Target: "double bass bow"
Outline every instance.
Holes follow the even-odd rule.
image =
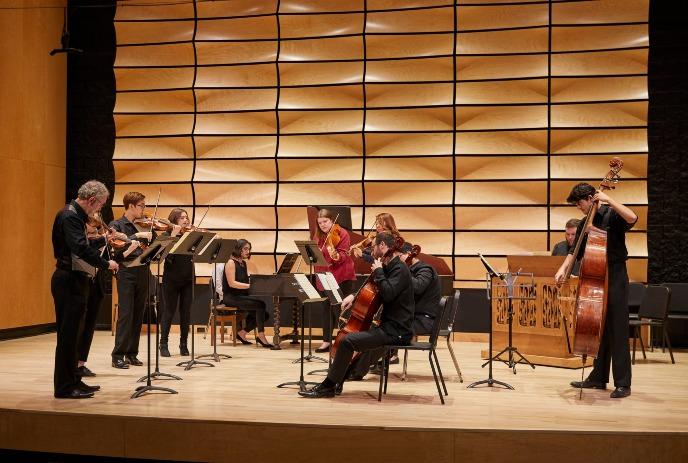
[[[579,253],[583,241],[587,238],[584,254],[582,258],[579,273],[578,285],[574,314],[574,331],[573,354],[581,356],[584,367],[588,356],[597,357],[605,322],[607,306],[607,279],[608,275],[607,260],[607,232],[592,225],[593,219],[599,208],[599,201],[595,201],[589,207],[581,232],[577,238],[573,253],[574,257],[567,268],[563,281],[570,279],[574,263]],[[623,161],[617,157],[613,157],[609,164],[610,168],[599,186],[598,191],[616,188],[615,184],[620,180],[619,173],[623,166]]]

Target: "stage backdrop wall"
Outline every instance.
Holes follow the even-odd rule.
[[[0,106],[2,113],[0,128],[0,170],[2,174],[0,185],[0,222],[6,236],[0,243],[3,270],[0,274],[2,301],[0,305],[0,330],[54,323],[55,319],[50,290],[50,280],[54,267],[50,232],[55,212],[64,204],[65,172],[66,59],[64,55],[50,57],[48,51],[59,46],[64,12],[60,9],[25,9],[21,10],[0,10],[0,60],[2,64],[0,75]],[[12,1],[12,6],[32,6],[37,2],[29,0]],[[51,3],[58,6],[66,4],[65,0],[56,0]]]
[[[119,6],[115,20],[117,39],[116,76],[115,216],[124,193],[138,189],[152,205],[161,189],[161,214],[178,205],[188,208],[196,220],[211,206],[203,225],[228,237],[246,237],[254,243],[254,271],[272,272],[285,252],[294,250],[293,240],[305,238],[307,227],[305,205],[351,205],[355,227],[369,229],[377,212],[392,212],[403,235],[429,253],[444,257],[454,271],[456,287],[483,287],[484,271],[474,254],[481,251],[503,270],[507,254],[548,251],[562,238],[566,220],[581,215],[564,201],[571,186],[580,181],[600,182],[613,155],[624,159],[623,181],[612,195],[635,209],[641,219],[628,237],[630,278],[647,281],[647,94],[648,0],[540,1],[492,5],[490,1],[393,0],[238,0],[170,5]]]

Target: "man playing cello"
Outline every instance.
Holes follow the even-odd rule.
[[[371,279],[375,282],[382,300],[383,308],[379,326],[374,326],[370,330],[350,333],[340,342],[326,380],[307,391],[299,391],[300,396],[312,398],[333,397],[340,392],[352,358],[355,352],[365,353],[392,344],[408,344],[413,336],[412,325],[414,313],[414,298],[410,272],[406,264],[399,259],[400,253],[396,237],[388,233],[378,233],[375,238],[373,249],[375,260],[372,265]],[[345,311],[354,304],[355,295],[348,295],[341,304]]]
[[[594,362],[594,367],[586,380],[571,382],[572,386],[578,388],[588,388],[605,389],[609,378],[610,362],[612,366],[615,388],[610,398],[622,398],[631,395],[631,362],[629,346],[628,276],[626,266],[626,262],[628,254],[625,242],[625,233],[632,228],[638,219],[637,215],[630,209],[587,183],[578,183],[572,190],[566,201],[586,214],[596,201],[604,203],[594,215],[592,223],[595,227],[607,231],[607,270],[608,274],[607,307],[606,319],[597,357]],[[585,251],[585,240],[581,245],[579,255],[574,257],[572,248],[555,276],[557,282],[563,281],[568,268],[575,259],[580,259]],[[580,221],[576,237],[581,235],[585,221]]]

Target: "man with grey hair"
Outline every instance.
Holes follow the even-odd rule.
[[[104,239],[88,240],[86,233],[86,223],[89,216],[101,209],[108,199],[109,193],[104,184],[91,179],[79,188],[77,199],[70,201],[56,215],[52,230],[52,240],[56,266],[51,281],[51,291],[54,301],[56,317],[57,337],[54,371],[54,397],[77,399],[92,397],[94,392],[100,389],[99,386],[87,386],[74,374],[77,357],[77,345],[79,326],[86,309],[90,280],[95,274],[95,269],[118,271],[118,265],[115,261],[103,259],[97,249],[105,244]]]

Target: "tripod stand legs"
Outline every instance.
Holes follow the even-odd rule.
[[[139,386],[136,391],[131,397],[131,399],[137,398],[143,395],[148,392],[155,391],[160,391],[169,393],[174,394],[178,394],[178,392],[170,388],[154,386],[148,384],[143,386]]]
[[[211,367],[216,366],[211,363],[203,361],[199,361],[195,359],[195,324],[191,323],[191,358],[190,360],[178,363],[177,366],[184,366],[186,371],[190,370],[194,365],[203,365]]]
[[[288,382],[282,383],[276,386],[277,388],[281,388],[289,386],[299,386],[299,391],[305,391],[307,385],[316,385],[320,383],[314,382],[305,381],[304,376],[304,346],[305,342],[304,335],[305,335],[304,331],[303,323],[301,326],[301,358],[292,363],[300,362],[300,377],[298,381]],[[303,321],[304,310],[304,306],[302,303],[301,310],[301,318]]]

